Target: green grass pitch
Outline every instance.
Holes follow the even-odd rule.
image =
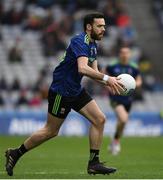
[[[110,155],[107,151],[108,138],[104,137],[101,153],[101,161],[107,161],[107,165],[113,166],[118,168],[118,170],[115,174],[107,175],[101,175],[91,176],[86,173],[86,169],[88,157],[89,156],[88,139],[87,137],[56,137],[58,138],[49,141],[39,147],[28,153],[19,161],[15,169],[13,178],[29,179],[36,178],[42,178],[46,179],[50,178],[55,179],[108,179],[121,179],[119,178],[132,179],[136,178],[139,179],[147,179],[151,178],[156,179],[163,178],[163,137],[158,137],[154,138],[150,137],[146,138],[124,138],[122,141],[122,152],[119,156],[114,156]],[[0,178],[10,178],[6,173],[4,169],[5,160],[4,155],[4,151],[9,147],[15,147],[19,145],[24,141],[25,137],[18,137],[0,136]]]

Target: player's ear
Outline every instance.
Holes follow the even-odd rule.
[[[92,30],[92,28],[91,24],[87,24],[87,28],[88,30]]]

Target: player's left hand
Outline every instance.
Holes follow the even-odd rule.
[[[107,87],[107,88],[109,91],[110,92],[112,93],[110,94],[116,95],[120,95],[122,91],[123,93],[124,89],[123,86],[119,81],[120,79],[116,77],[110,77],[109,80],[110,81]]]

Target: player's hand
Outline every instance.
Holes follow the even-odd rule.
[[[120,93],[124,91],[123,85],[119,82],[120,79],[116,77],[112,77],[110,76],[107,82],[106,82],[108,86],[109,91],[113,94],[116,95],[116,94],[118,95],[122,94]]]

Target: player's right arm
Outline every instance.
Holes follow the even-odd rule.
[[[141,75],[139,75],[135,78],[136,82],[136,87],[138,88],[142,86],[142,79]]]
[[[82,57],[78,57],[77,61],[78,65],[78,72],[81,74],[91,78],[95,80],[97,80],[104,81],[106,85],[110,86],[114,94],[120,94],[120,91],[124,89],[122,87],[119,83],[117,78],[115,77],[109,76],[106,79],[104,78],[108,76],[104,74],[100,72],[95,70],[92,68],[88,66],[88,58],[84,56],[80,56]]]
[[[143,80],[142,82],[142,78],[138,65],[136,63],[132,62],[131,65],[134,69],[134,76],[136,83],[136,88],[138,88],[142,86]]]

